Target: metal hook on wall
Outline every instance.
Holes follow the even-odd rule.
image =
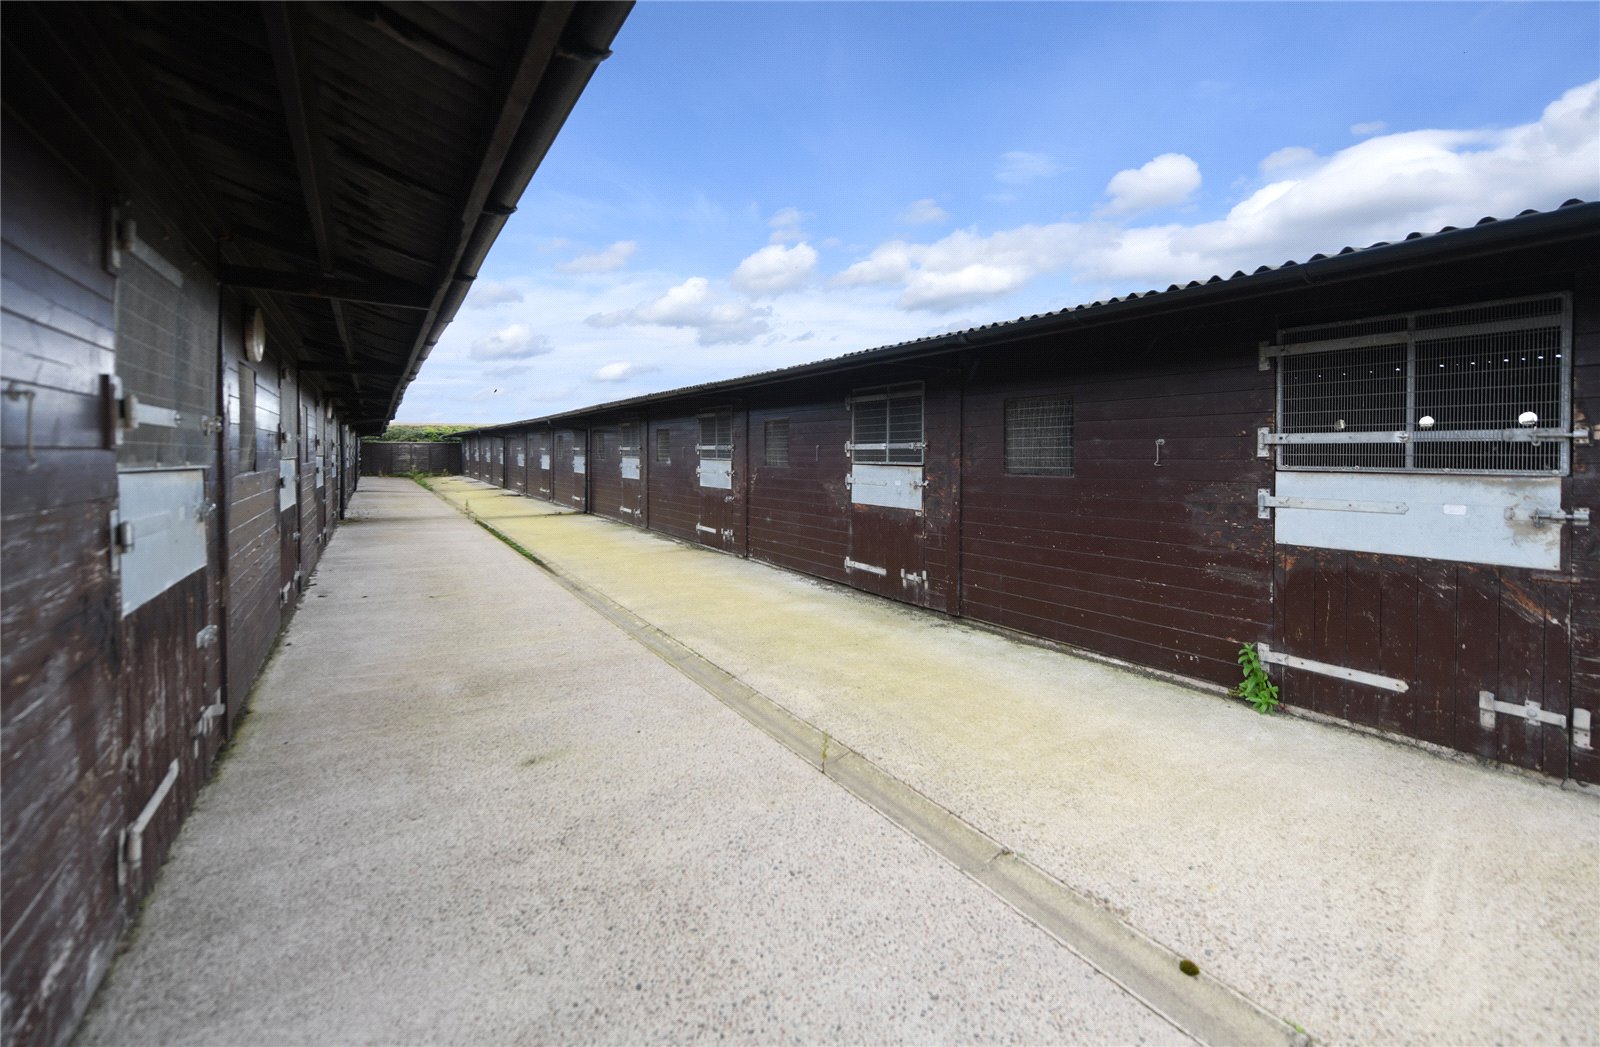
[[[1159,467],[1161,464],[1161,450],[1166,442],[1164,438],[1156,438],[1155,443],[1156,447],[1154,465]]]

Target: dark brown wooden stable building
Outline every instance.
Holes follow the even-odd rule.
[[[1564,207],[1105,302],[773,372],[461,434],[467,476],[687,541],[1187,678],[1231,686],[1241,643],[1258,644],[1290,705],[1563,778],[1600,783],[1592,725],[1600,706],[1600,548],[1588,511],[1600,501],[1600,451],[1588,434],[1600,404],[1600,204],[1571,202]]]
[[[460,474],[463,470],[461,445],[454,441],[388,441],[364,440],[361,445],[360,476],[402,476],[415,473],[428,474]]]
[[[0,1041],[24,1045],[67,1041],[224,740],[236,728],[250,690],[356,486],[360,436],[383,430],[407,385],[467,293],[477,268],[626,15],[629,4],[6,4],[3,31],[3,308],[0,406],[3,434],[3,674]]]

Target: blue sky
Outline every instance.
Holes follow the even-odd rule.
[[[635,8],[487,260],[476,287],[404,398],[400,421],[505,422],[791,364],[1372,242],[1600,194],[1600,4],[1378,3],[643,3]]]

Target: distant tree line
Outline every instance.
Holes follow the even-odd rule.
[[[431,424],[402,424],[396,423],[389,426],[381,436],[365,438],[365,442],[440,442],[454,439],[456,434],[477,427],[472,425],[464,424],[435,423]]]

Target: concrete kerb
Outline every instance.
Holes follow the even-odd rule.
[[[1184,958],[995,840],[922,793],[606,596],[544,561],[489,522],[433,490],[437,496],[541,569],[561,586],[816,769],[977,882],[1186,1035],[1206,1044],[1311,1044],[1311,1037],[1203,970],[1192,976],[1181,970]]]

